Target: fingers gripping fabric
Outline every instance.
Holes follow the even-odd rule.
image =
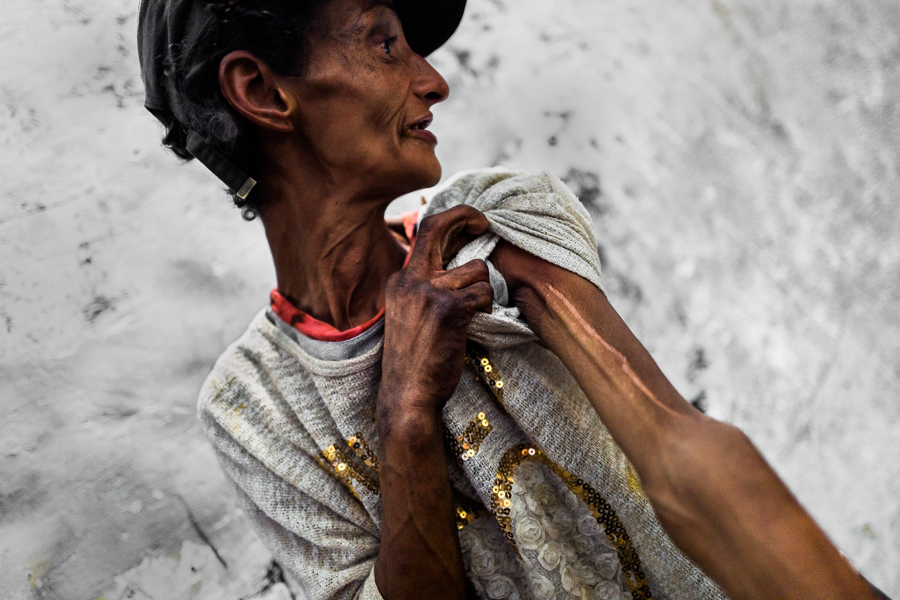
[[[470,205],[482,212],[491,224],[490,231],[463,247],[447,267],[454,268],[474,259],[486,260],[501,239],[585,278],[602,290],[601,269],[592,222],[585,208],[564,183],[551,174],[543,173],[533,175],[498,167],[493,169],[462,172],[438,188],[422,214],[422,219],[460,204]],[[489,348],[503,348],[535,340],[535,336],[521,319],[518,309],[507,305],[509,301],[505,280],[489,263],[495,295],[494,312],[489,315],[478,312],[469,329],[469,338]]]

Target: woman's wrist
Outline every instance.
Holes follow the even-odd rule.
[[[419,390],[395,391],[383,388],[379,396],[378,405],[378,415],[380,435],[382,439],[388,437],[401,439],[408,443],[413,444],[430,440],[436,436],[440,438],[440,428],[441,418],[437,403]]]

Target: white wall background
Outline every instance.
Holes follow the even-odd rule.
[[[687,398],[700,398],[711,414],[743,428],[848,557],[889,595],[900,596],[900,102],[900,4],[893,0],[605,0],[473,0],[457,36],[432,59],[454,88],[451,99],[434,111],[445,172],[494,164],[551,171],[567,180],[593,212],[613,303]],[[159,129],[144,108],[135,48],[136,0],[4,0],[0,20],[0,513],[0,597],[80,600],[289,598],[289,592],[238,512],[193,414],[196,392],[216,357],[263,305],[274,277],[260,225],[245,223],[199,165],[181,165],[158,145]]]

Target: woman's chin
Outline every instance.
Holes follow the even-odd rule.
[[[428,176],[424,184],[420,186],[420,189],[435,186],[440,181],[442,173],[442,166],[435,156],[428,172]]]
[[[440,181],[442,173],[442,166],[432,151],[395,156],[390,160],[380,160],[356,172],[356,176],[362,176],[361,182],[368,186],[369,191],[381,196],[393,199],[423,189],[432,187]]]
[[[402,180],[404,189],[403,194],[426,188],[432,187],[440,181],[442,173],[442,168],[437,158],[432,155],[431,160],[419,161],[415,166],[411,165],[398,180]]]

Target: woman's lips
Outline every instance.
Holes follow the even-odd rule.
[[[407,130],[409,136],[427,141],[434,144],[437,144],[437,139],[435,135],[431,132],[425,129],[420,129],[414,127],[414,128]]]
[[[437,138],[433,133],[427,130],[432,121],[430,113],[428,116],[421,118],[406,128],[406,132],[409,136],[421,139],[429,142],[433,144],[437,144]]]

